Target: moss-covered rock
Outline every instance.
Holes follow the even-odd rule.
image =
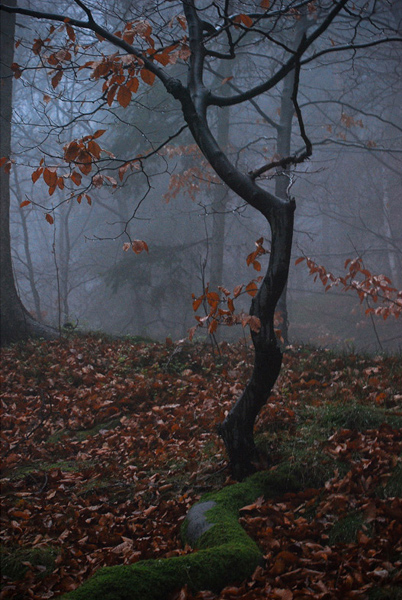
[[[102,568],[89,580],[76,590],[64,596],[66,600],[156,600],[163,600],[173,591],[187,584],[191,590],[209,589],[217,592],[230,583],[240,582],[250,576],[262,560],[262,554],[257,545],[246,533],[238,522],[238,510],[261,496],[271,497],[289,491],[296,491],[300,487],[295,480],[282,478],[275,472],[257,473],[241,483],[226,487],[219,491],[207,494],[198,503],[199,509],[190,511],[182,527],[183,540],[190,543],[197,551],[192,554],[158,560],[150,560],[128,565]],[[194,519],[198,522],[194,526]]]

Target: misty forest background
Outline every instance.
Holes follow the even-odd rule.
[[[229,290],[257,276],[245,261],[256,240],[267,233],[260,215],[226,190],[203,163],[187,130],[144,164],[144,170],[134,170],[121,186],[117,166],[102,187],[92,189],[87,197],[69,199],[70,191],[57,189],[51,197],[42,178],[34,183],[31,175],[44,153],[57,163],[60,145],[106,128],[101,145],[119,158],[129,160],[154,148],[178,131],[181,123],[178,104],[168,98],[157,81],[152,87],[143,84],[128,108],[94,102],[99,96],[99,83],[89,84],[86,71],[70,78],[67,71],[59,88],[53,89],[45,69],[37,68],[37,57],[30,51],[35,39],[46,36],[47,22],[30,20],[17,18],[17,37],[25,40],[15,48],[14,62],[29,66],[14,84],[12,138],[13,165],[11,172],[11,234],[15,278],[22,301],[36,319],[61,328],[66,322],[79,329],[99,330],[118,335],[138,335],[156,339],[183,338],[195,323],[191,295],[199,296],[209,281],[211,290],[222,284]],[[368,271],[388,275],[397,289],[402,287],[401,143],[402,99],[401,56],[386,46],[360,50],[359,61],[351,56],[325,57],[304,69],[298,99],[314,149],[312,160],[295,167],[285,185],[297,204],[291,271],[287,288],[289,340],[325,346],[345,346],[365,351],[394,351],[401,347],[402,333],[399,321],[368,318],[356,295],[335,289],[328,292],[308,274],[305,264],[293,265],[298,257],[307,255],[336,275],[343,275],[345,259],[361,256]],[[281,90],[274,89],[260,99],[260,114],[253,105],[215,109],[211,117],[219,128],[219,136],[234,162],[250,170],[278,152],[277,126],[281,117]],[[222,93],[231,85],[244,90],[269,65],[256,46],[247,47],[237,65],[210,68],[208,85]],[[138,12],[146,13],[156,29],[169,21],[147,10],[147,4],[118,0],[102,11],[103,24],[113,31]],[[147,241],[149,253],[123,252],[123,244],[133,238]],[[233,340],[245,334],[241,327],[220,332],[221,339]],[[239,297],[237,307],[248,311],[250,296]],[[291,148],[301,146],[300,134],[292,132]],[[394,3],[393,16],[396,22],[402,5]],[[179,62],[173,67],[180,76],[186,69]],[[51,210],[53,226],[43,216]],[[48,2],[37,2],[38,8],[48,9]],[[272,191],[276,185],[275,176],[270,174]],[[19,208],[24,199],[32,203]]]

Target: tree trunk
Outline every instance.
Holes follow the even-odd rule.
[[[0,344],[3,345],[24,339],[30,336],[50,337],[54,335],[53,331],[39,323],[30,315],[23,305],[16,290],[12,266],[10,236],[10,174],[1,166],[0,171]],[[1,94],[0,137],[0,157],[9,157],[11,148],[12,87],[12,74],[11,65],[13,61],[13,52],[15,29],[15,15],[3,12],[0,20],[1,28],[0,35],[1,51],[0,72]],[[10,0],[9,5],[16,5],[16,0]]]
[[[252,332],[255,354],[254,367],[251,377],[244,391],[219,428],[219,432],[225,444],[229,457],[233,478],[241,480],[256,470],[259,459],[258,452],[254,442],[253,432],[255,420],[268,398],[280,372],[282,361],[282,353],[278,345],[274,329],[274,316],[276,307],[287,280],[290,260],[293,229],[293,217],[295,205],[292,201],[283,205],[271,222],[272,241],[270,258],[267,273],[251,306],[250,314],[258,317],[261,322],[261,329],[257,332]]]
[[[291,146],[292,124],[295,110],[292,98],[293,94],[295,78],[295,73],[293,69],[284,79],[281,96],[280,119],[279,126],[277,132],[277,152],[280,157],[286,157],[290,155],[291,151]],[[287,302],[287,284],[286,284],[277,305],[277,310],[280,314],[281,321],[278,325],[284,344],[288,345],[289,341],[289,337],[288,330],[289,324]],[[288,197],[288,189],[290,182],[288,174],[290,167],[279,169],[275,181],[275,193],[277,197],[285,199]],[[297,23],[292,44],[293,48],[296,50],[308,28],[308,21],[304,15]]]
[[[212,216],[213,221],[210,270],[210,289],[214,291],[218,291],[218,287],[223,285],[223,280],[224,248],[225,242],[225,213],[228,200],[228,188],[224,184],[213,186],[213,193]],[[230,119],[230,108],[217,108],[217,143],[226,153],[229,141]],[[222,61],[219,70],[221,80],[216,80],[220,82],[231,75],[231,71],[227,61]],[[223,96],[225,94],[225,84],[222,89]]]

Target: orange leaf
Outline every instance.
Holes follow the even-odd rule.
[[[87,175],[91,172],[92,168],[92,167],[91,163],[80,164],[79,167],[80,171],[85,175]]]
[[[218,294],[215,292],[210,292],[207,294],[207,298],[208,302],[210,305],[220,301],[220,299],[219,294]]]
[[[196,312],[201,304],[203,299],[203,296],[202,296],[194,300],[193,301],[193,308],[194,312]]]
[[[270,0],[261,0],[260,5],[261,8],[266,9],[270,8]]]
[[[53,88],[55,89],[58,85],[63,75],[63,71],[61,70],[62,69],[58,70],[56,74],[52,77],[51,82]]]
[[[97,159],[99,159],[100,158],[101,150],[100,146],[94,141],[92,140],[88,142],[88,151]]]
[[[72,42],[75,42],[76,38],[74,30],[71,26],[67,24],[66,27],[66,29],[68,36]]]
[[[143,68],[142,70],[141,68],[140,74],[143,81],[149,85],[153,85],[155,78],[155,74],[148,70]]]
[[[21,201],[20,208],[22,208],[30,204],[32,202],[28,200],[24,200],[22,203]]]
[[[183,29],[186,30],[187,28],[187,22],[186,18],[182,15],[178,15],[180,16],[177,16],[177,20]]]
[[[122,181],[126,172],[130,165],[130,163],[128,162],[126,163],[120,167],[118,173],[119,173],[119,177],[120,181]]]
[[[208,327],[208,333],[213,334],[217,329],[218,325],[218,321],[215,319],[213,319],[210,323]]]
[[[57,174],[56,169],[51,169],[45,168],[44,172],[43,173],[43,178],[45,182],[49,187],[54,187],[57,183]]]
[[[152,57],[164,66],[166,66],[170,63],[170,59],[169,52],[170,51],[166,50],[162,53],[156,54]]]
[[[75,160],[76,157],[80,149],[80,148],[79,144],[75,141],[73,141],[64,147],[65,152],[64,155],[64,159],[68,162]]]
[[[107,103],[110,107],[112,105],[116,92],[118,88],[117,84],[115,84],[110,87],[107,94]]]
[[[117,100],[120,105],[125,108],[128,106],[131,100],[132,94],[131,92],[126,86],[122,85],[121,87],[120,85],[117,95]]]
[[[103,135],[106,131],[106,129],[100,129],[95,132],[92,137],[94,139],[96,139]]]
[[[46,219],[49,224],[53,224],[54,223],[54,219],[48,212],[45,216]]]
[[[128,30],[123,33],[123,38],[128,44],[132,44],[134,40],[135,36],[135,32],[132,30]]]
[[[295,265],[297,265],[306,259],[304,258],[306,257],[300,257],[295,261]]]
[[[35,170],[32,174],[32,179],[33,183],[37,183],[36,182],[39,178],[43,171],[43,169],[44,168],[40,167],[39,168]]]
[[[249,295],[253,297],[257,294],[258,288],[255,282],[251,281],[246,287],[246,291]]]
[[[92,157],[90,153],[86,150],[81,150],[78,155],[77,159],[78,167],[82,173],[86,175],[89,174],[92,169]]]
[[[136,254],[138,254],[145,250],[147,253],[148,251],[148,247],[145,241],[141,240],[134,240],[133,242],[132,240],[131,246],[133,250]]]
[[[234,288],[234,293],[233,291],[234,298],[236,298],[240,295],[241,291],[242,293],[243,285],[239,285]]]
[[[139,81],[137,77],[131,77],[126,83],[127,88],[132,92],[135,93],[137,92],[139,85]]]
[[[71,180],[77,185],[77,186],[81,184],[82,176],[81,174],[75,171],[73,171],[70,175]]]
[[[241,22],[247,27],[252,27],[253,25],[253,21],[249,16],[245,14],[241,14],[240,17]]]

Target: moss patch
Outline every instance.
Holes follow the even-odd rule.
[[[23,578],[29,569],[29,565],[23,563],[28,563],[42,571],[42,577],[52,572],[55,567],[55,561],[58,554],[58,550],[52,547],[38,548],[10,548],[0,547],[0,563],[2,576],[7,577],[12,580],[19,580]]]
[[[136,564],[102,568],[89,580],[79,588],[62,597],[71,600],[96,600],[100,597],[104,600],[156,600],[165,598],[167,594],[187,584],[191,590],[209,589],[217,592],[230,583],[240,582],[250,576],[262,560],[262,554],[257,545],[246,533],[238,521],[238,510],[260,496],[274,497],[288,491],[297,491],[301,486],[291,477],[283,479],[282,474],[274,471],[266,473],[257,473],[243,482],[224,488],[220,491],[206,494],[199,502],[214,501],[214,506],[205,512],[206,521],[212,526],[199,537],[194,544],[198,551],[188,555],[159,560],[142,561]],[[184,521],[182,535],[185,542],[188,522]]]
[[[384,487],[379,489],[379,496],[383,498],[398,497],[402,497],[402,463],[399,463],[395,468],[389,478]]]
[[[367,406],[357,403],[352,403],[349,405],[342,404],[334,406],[329,405],[322,413],[321,419],[322,425],[330,431],[341,429],[355,429],[362,432],[370,429],[379,428],[384,422],[396,427],[402,427],[402,417],[377,407]]]
[[[329,545],[338,544],[344,544],[355,543],[357,540],[357,536],[358,532],[365,528],[364,519],[364,515],[359,512],[353,512],[338,520],[331,529],[329,533]]]

